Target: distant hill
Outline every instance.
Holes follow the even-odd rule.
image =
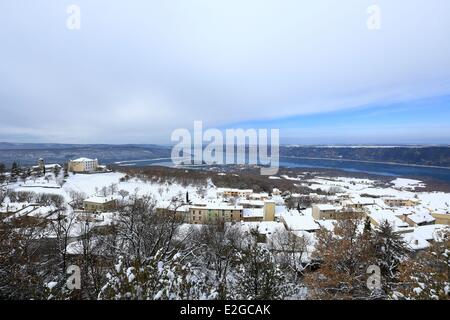
[[[27,144],[5,143],[0,143],[0,162],[9,165],[16,160],[23,165],[35,164],[39,158],[44,158],[47,163],[63,163],[71,159],[82,157],[97,158],[103,164],[107,164],[122,160],[148,159],[170,157],[171,148],[166,146],[152,145],[117,145],[95,144],[89,145],[67,144]]]
[[[55,162],[63,163],[70,159],[81,157],[98,158],[102,164],[109,164],[118,161],[163,158],[170,158],[171,146],[156,145],[132,144],[123,145],[91,144],[87,145],[79,144],[14,143],[0,142],[0,162],[9,165],[14,161],[18,161],[23,165],[35,164],[39,158],[44,158],[47,163]],[[287,157],[337,159],[342,159],[363,161],[392,162],[406,164],[424,165],[450,167],[450,147],[446,146],[336,146],[332,147],[316,146],[286,146],[280,146],[280,157]]]
[[[333,147],[311,146],[280,146],[280,155],[290,157],[313,158],[336,159],[343,159],[364,161],[391,162],[406,164],[424,165],[450,167],[450,147],[446,146],[395,146],[391,147],[387,146],[343,146]]]

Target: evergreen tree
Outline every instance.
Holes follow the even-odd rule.
[[[236,270],[235,298],[240,299],[252,300],[273,299],[281,299],[288,294],[288,289],[285,283],[284,275],[274,262],[271,254],[268,250],[259,246],[255,242],[242,252]]]
[[[393,298],[398,298],[434,300],[450,300],[450,232],[448,228],[447,230],[438,232],[435,236],[435,241],[427,250],[420,252],[416,255],[404,260],[399,267],[399,282],[396,290],[393,294]]]
[[[11,175],[13,176],[17,176],[19,173],[19,166],[17,162],[15,160],[12,164],[11,171]]]
[[[184,262],[178,254],[164,261],[162,259],[161,251],[156,255],[143,262],[137,259],[127,265],[122,257],[115,266],[115,270],[107,275],[108,281],[101,291],[98,299],[129,300],[176,300],[187,299],[191,300],[208,299],[212,299],[216,297],[217,293],[203,273],[195,269],[188,263]]]
[[[376,260],[375,264],[380,267],[383,278],[382,284],[384,284],[385,290],[389,290],[393,282],[396,282],[398,267],[401,262],[406,258],[410,251],[400,234],[394,231],[390,223],[384,221],[374,233],[373,238],[373,243]]]
[[[364,232],[367,233],[371,233],[372,230],[370,218],[368,216],[365,221],[364,228]]]

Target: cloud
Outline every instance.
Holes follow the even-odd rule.
[[[319,0],[306,4],[293,0],[275,1],[197,0],[145,1],[126,2],[115,0],[75,1],[81,9],[81,31],[71,31],[66,28],[66,6],[73,3],[55,0],[24,1],[19,0],[0,3],[0,36],[2,43],[0,54],[0,110],[3,115],[0,119],[0,139],[21,139],[26,135],[28,140],[64,142],[148,143],[169,141],[171,130],[182,127],[191,128],[194,120],[203,120],[206,126],[224,126],[236,123],[330,112],[372,104],[411,100],[450,92],[450,44],[448,40],[450,3],[446,0],[420,0],[376,1],[382,10],[381,30],[373,31],[366,29],[367,7],[374,3],[364,0]]]

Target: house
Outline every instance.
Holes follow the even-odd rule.
[[[212,203],[205,205],[196,205],[190,206],[189,210],[188,219],[191,224],[200,224],[213,223],[219,220],[222,220],[226,222],[235,221],[241,221],[243,216],[243,207],[236,205],[230,205],[222,203]]]
[[[260,200],[250,200],[244,199],[239,201],[239,205],[241,205],[245,208],[263,208],[265,203],[264,201]]]
[[[392,212],[387,210],[371,210],[368,216],[372,225],[373,225],[377,227],[381,225],[385,222],[388,222],[396,232],[400,232],[401,233],[402,231],[409,232],[411,231],[411,228],[408,228],[409,224],[403,221],[399,218]]]
[[[83,206],[85,211],[90,212],[103,212],[112,211],[116,209],[117,207],[117,200],[112,197],[93,196],[83,201]]]
[[[99,167],[98,161],[97,159],[81,158],[77,158],[79,159],[69,160],[68,165],[68,171],[76,173],[86,173],[93,172],[97,171]]]
[[[347,200],[342,200],[341,203],[343,206],[350,207],[357,209],[361,209],[367,206],[375,205],[375,201],[373,198],[363,197],[362,197],[358,195],[353,195]]]
[[[388,199],[384,199],[385,204],[392,207],[410,206],[414,206],[417,205],[419,201],[415,199],[394,198],[393,198],[386,198]]]
[[[327,204],[316,204],[318,205],[313,205],[312,210],[312,217],[317,220],[328,219],[334,220],[335,219],[346,219],[354,217],[365,217],[365,212],[361,209],[356,209],[352,207],[344,207]]]
[[[248,198],[253,194],[253,190],[251,189],[243,189],[225,188],[219,188],[217,192],[218,195],[220,195],[225,198],[235,197],[244,198]]]
[[[301,215],[297,212],[290,211],[285,213],[281,216],[281,221],[284,225],[287,230],[292,231],[301,231],[314,232],[320,228],[320,227],[311,216],[307,215]]]
[[[313,218],[317,220],[326,219],[335,219],[336,213],[336,212],[339,208],[333,205],[327,204],[316,204],[318,205],[313,205],[312,210],[312,214]]]
[[[265,192],[260,192],[262,193],[253,193],[248,196],[249,201],[250,200],[254,200],[263,201],[269,199],[269,194]]]
[[[165,215],[170,214],[175,215],[176,219],[180,221],[189,222],[189,210],[190,206],[185,204],[179,206],[174,204],[170,202],[165,202],[163,201],[156,206],[156,212],[161,215]]]
[[[431,225],[425,225],[416,227],[412,233],[407,233],[402,235],[406,243],[414,250],[419,250],[424,249],[430,246],[430,244],[436,241],[442,241],[440,232],[448,230],[448,226],[444,225],[433,224]]]
[[[40,158],[38,161],[37,165],[31,167],[32,171],[37,172],[37,171],[44,172],[48,172],[58,170],[62,168],[59,164],[45,164],[45,162],[43,158]]]
[[[431,215],[436,219],[435,223],[437,224],[450,225],[450,212],[447,210],[440,210],[438,211],[432,212]]]
[[[436,220],[432,215],[426,212],[421,212],[423,213],[415,213],[408,215],[406,215],[405,220],[409,225],[414,227],[426,225],[434,224]]]
[[[242,221],[247,222],[259,222],[263,221],[264,213],[263,208],[244,208],[243,210],[243,214]]]
[[[245,221],[250,222],[273,221],[275,220],[275,212],[276,207],[275,202],[266,199],[262,208],[245,208],[241,205],[231,205],[227,203],[215,203],[217,202],[201,203],[195,204],[189,207],[188,221],[192,224],[198,224],[213,223],[220,219],[226,222],[238,222]]]

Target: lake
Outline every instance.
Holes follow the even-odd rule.
[[[427,167],[414,166],[385,163],[377,163],[356,161],[319,159],[305,159],[280,157],[280,167],[291,168],[316,168],[341,170],[349,172],[358,172],[370,174],[389,176],[414,177],[415,178],[422,177],[426,177],[442,181],[450,184],[450,169],[445,168]],[[131,167],[138,166],[146,166],[157,165],[174,167],[170,159],[152,159],[132,161],[124,161],[119,164],[122,166],[127,166]],[[191,168],[201,168],[206,166],[185,166]]]

